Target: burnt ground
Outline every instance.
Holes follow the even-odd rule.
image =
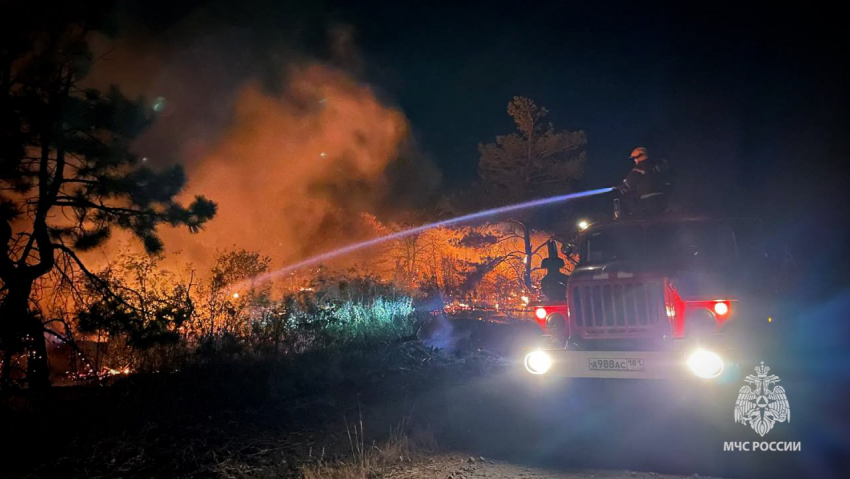
[[[791,423],[778,425],[764,440],[803,442],[801,452],[723,452],[723,442],[762,440],[750,429],[733,423],[732,412],[740,382],[711,386],[691,382],[556,380],[527,376],[515,360],[525,346],[541,340],[533,324],[502,324],[457,320],[428,332],[440,347],[439,351],[416,342],[386,344],[379,348],[317,353],[283,363],[234,363],[210,365],[169,375],[130,378],[106,388],[56,388],[46,395],[6,397],[0,413],[0,423],[10,440],[0,450],[3,477],[219,477],[223,478],[318,477],[440,477],[456,479],[478,477],[652,477],[713,476],[736,477],[845,477],[840,464],[847,451],[847,410],[840,396],[825,394],[838,369],[820,368],[833,362],[830,341],[794,342],[772,358],[771,368],[782,377],[793,410]],[[806,338],[793,325],[784,336]]]

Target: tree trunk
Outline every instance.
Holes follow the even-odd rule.
[[[524,270],[523,279],[525,286],[528,291],[532,291],[531,271],[532,273],[532,258],[533,254],[531,240],[531,234],[530,227],[526,224],[524,222],[522,226],[523,230],[523,237],[525,252]]]
[[[28,278],[13,280],[7,283],[7,294],[0,306],[0,321],[2,321],[2,341],[5,355],[2,373],[4,382],[9,383],[11,372],[8,362],[14,353],[26,351],[27,355],[27,382],[30,388],[37,389],[45,388],[50,386],[47,352],[44,334],[44,328],[40,319],[29,311],[28,301],[32,289],[33,281]]]
[[[28,326],[27,330],[29,338],[27,361],[27,382],[30,389],[45,389],[50,387],[50,375],[47,351],[43,325],[40,319],[34,315],[28,314],[27,320]]]

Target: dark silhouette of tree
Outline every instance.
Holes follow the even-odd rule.
[[[0,348],[2,352],[2,379],[8,384],[12,355],[26,354],[27,381],[30,387],[48,387],[49,379],[43,323],[32,312],[30,301],[34,282],[61,264],[71,264],[97,282],[76,253],[94,248],[106,241],[115,227],[129,232],[141,241],[148,252],[157,253],[164,248],[156,230],[160,225],[185,226],[195,233],[215,214],[216,204],[200,196],[185,207],[174,200],[187,181],[181,166],[155,172],[130,151],[130,143],[153,121],[143,99],[129,100],[115,87],[102,91],[82,87],[93,57],[86,41],[92,32],[108,30],[106,2],[52,2],[49,7],[36,2],[5,3],[0,26],[0,213]]]
[[[517,132],[497,137],[495,143],[479,144],[479,174],[483,183],[483,193],[491,207],[494,199],[502,205],[553,195],[570,193],[575,181],[581,177],[586,159],[586,136],[584,131],[556,131],[551,124],[543,122],[549,111],[535,104],[532,100],[524,97],[515,97],[509,102],[507,111],[517,125]],[[531,242],[532,230],[529,213],[512,217],[510,221],[517,226],[516,235],[521,236],[524,244],[524,262],[523,283],[527,289],[531,290],[532,259],[536,251]]]
[[[225,333],[238,337],[247,334],[246,329],[250,327],[252,314],[267,310],[270,305],[271,288],[268,282],[254,285],[250,280],[268,271],[271,259],[256,252],[240,249],[236,249],[218,254],[210,274],[209,286],[203,288],[203,298],[201,307],[204,324],[200,327],[199,336],[208,336],[212,337]]]
[[[160,267],[158,257],[144,254],[124,254],[113,264],[98,273],[100,281],[88,283],[81,296],[75,316],[77,329],[84,333],[97,333],[121,343],[131,351],[131,363],[124,364],[137,369],[146,369],[146,352],[156,347],[177,344],[180,340],[180,328],[193,316],[195,308],[191,295],[194,277],[184,281]],[[104,287],[108,288],[109,294],[103,294]]]

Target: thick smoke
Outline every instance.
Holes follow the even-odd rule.
[[[161,230],[167,252],[181,252],[180,262],[189,261],[204,272],[218,253],[235,247],[258,251],[272,257],[275,266],[281,266],[314,253],[375,234],[375,224],[365,213],[386,217],[422,200],[439,183],[439,173],[427,157],[415,149],[404,114],[381,101],[372,88],[354,76],[362,62],[342,60],[351,57],[351,29],[330,28],[329,41],[333,51],[328,61],[315,60],[286,46],[269,56],[257,52],[257,40],[249,31],[229,28],[199,33],[178,25],[171,29],[182,33],[154,37],[140,32],[116,41],[101,38],[94,44],[96,56],[91,86],[103,88],[114,82],[130,95],[144,95],[157,119],[152,128],[136,143],[136,150],[153,168],[181,162],[186,168],[189,180],[185,198],[201,193],[219,203],[219,213],[199,235],[166,228]]]
[[[327,247],[367,235],[360,213],[374,208],[382,198],[386,187],[385,168],[396,158],[407,131],[406,120],[399,111],[382,105],[368,88],[358,84],[342,72],[320,65],[309,65],[292,71],[281,94],[270,94],[254,82],[244,86],[236,96],[234,118],[209,153],[189,167],[189,195],[200,193],[208,195],[219,203],[218,217],[198,236],[169,231],[166,240],[170,248],[178,247],[194,261],[206,262],[216,249],[236,245],[272,256],[277,261],[287,262]]]

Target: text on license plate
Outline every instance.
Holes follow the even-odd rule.
[[[623,358],[609,359],[589,358],[589,366],[590,370],[628,371],[645,371],[644,359],[640,358]]]

